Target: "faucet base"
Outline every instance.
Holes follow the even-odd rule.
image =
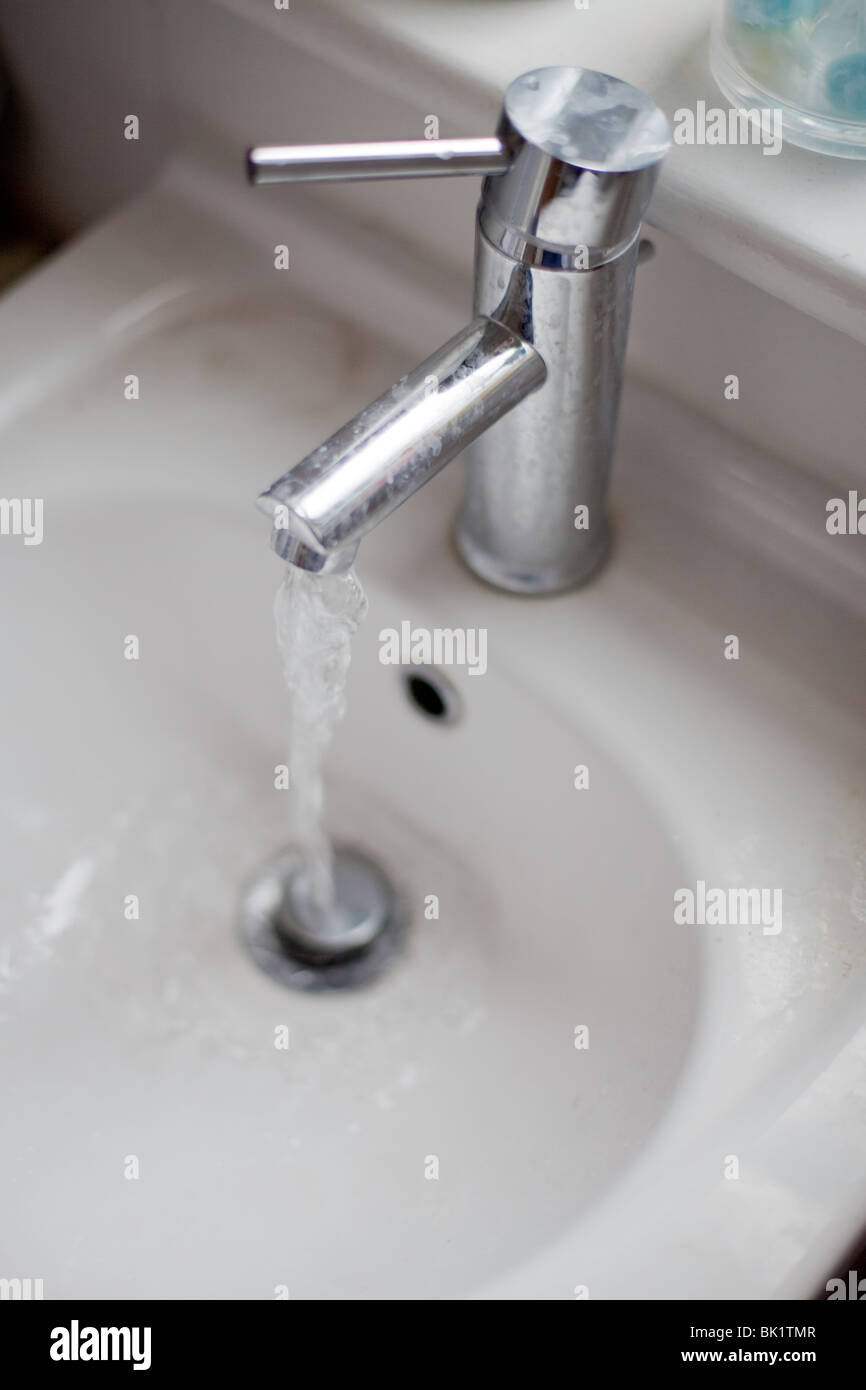
[[[533,565],[521,566],[492,554],[480,547],[460,516],[455,526],[453,538],[459,556],[470,570],[479,578],[494,587],[509,592],[531,596],[550,596],[583,586],[592,580],[608,561],[611,549],[611,528],[606,518],[591,547],[581,546],[570,561],[553,566]]]

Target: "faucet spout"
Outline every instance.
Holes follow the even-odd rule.
[[[481,315],[265,491],[258,499],[259,507],[272,518],[272,546],[282,560],[315,572],[339,572],[351,566],[361,539],[485,431],[544,382],[548,372],[541,355],[522,337],[493,318]]]

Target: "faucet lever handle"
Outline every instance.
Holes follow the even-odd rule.
[[[438,176],[505,174],[511,162],[501,139],[494,137],[372,142],[320,145],[282,146],[257,146],[247,152],[247,165],[250,182],[255,185],[282,183],[392,179]]]

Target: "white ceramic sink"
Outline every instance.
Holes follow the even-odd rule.
[[[43,1278],[47,1297],[396,1298],[522,1297],[808,1297],[866,1216],[866,1038],[862,1029],[865,901],[861,615],[835,598],[847,575],[817,536],[804,539],[816,581],[807,588],[784,561],[797,519],[763,532],[735,509],[760,498],[760,467],[685,412],[630,384],[615,487],[619,543],[609,571],[584,593],[536,603],[497,595],[464,572],[447,540],[462,481],[455,465],[362,545],[358,569],[372,603],[353,655],[348,714],[330,758],[330,819],[338,835],[367,849],[387,868],[412,910],[406,952],[378,983],[360,992],[312,996],[284,990],[257,970],[238,941],[238,903],[244,882],[286,840],[287,794],[273,790],[273,765],[285,761],[284,704],[270,608],[280,574],[254,494],[425,353],[439,319],[415,320],[411,288],[392,287],[405,349],[350,321],[355,265],[315,303],[312,271],[286,286],[249,270],[271,230],[229,209],[217,220],[213,189],[180,196],[172,181],[68,250],[0,304],[0,342],[19,344],[0,372],[5,495],[45,498],[43,545],[0,539],[4,671],[0,808],[0,1037],[5,1058],[0,1134],[5,1193],[1,1274]],[[429,722],[408,702],[400,670],[379,662],[379,631],[407,620],[424,627],[485,626],[490,668],[481,678],[451,670],[465,710],[453,728]],[[784,890],[784,930],[676,926],[672,895],[697,881]],[[710,483],[685,499],[676,479],[707,455],[719,461]],[[740,634],[741,661],[722,658],[727,633]],[[590,790],[573,787],[576,764],[590,767]],[[141,399],[123,398],[127,374],[139,376]],[[127,636],[140,638],[140,659],[124,659]],[[439,920],[424,918],[427,895],[439,897]],[[124,916],[129,894],[140,898],[139,920]]]

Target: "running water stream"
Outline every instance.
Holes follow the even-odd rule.
[[[292,842],[301,852],[305,865],[303,882],[299,885],[316,913],[331,918],[335,907],[332,845],[324,826],[324,760],[336,728],[345,711],[345,694],[353,636],[368,610],[367,598],[353,570],[335,575],[313,574],[289,564],[275,600],[276,633],[289,697],[289,756],[288,760]]]

